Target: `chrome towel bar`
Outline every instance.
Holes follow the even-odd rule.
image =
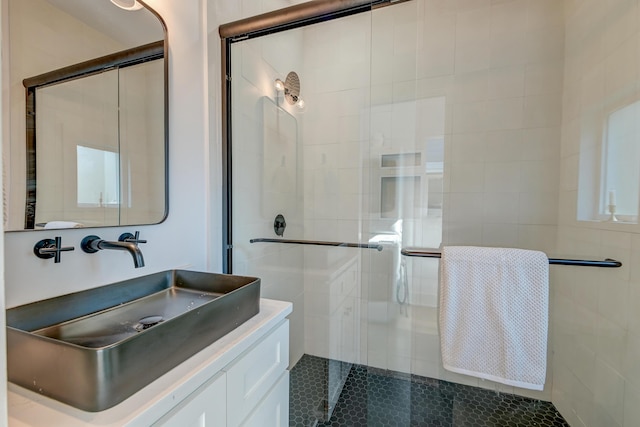
[[[549,264],[554,265],[562,265],[585,266],[595,267],[618,268],[622,266],[621,262],[613,259],[597,260],[562,259],[553,258],[549,258]],[[412,257],[441,258],[441,252],[437,250],[433,249],[409,248],[403,248],[401,251],[402,255]]]
[[[262,238],[258,238],[254,239],[250,239],[250,243],[278,243],[293,244],[310,245],[323,246],[346,247],[356,248],[371,249],[375,249],[379,251],[383,251],[383,246],[379,244],[373,244],[351,243],[344,242],[322,241],[306,240],[284,239]]]

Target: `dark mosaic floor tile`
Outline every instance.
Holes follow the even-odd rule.
[[[372,427],[414,427],[569,427],[551,403],[464,385],[356,365],[352,367],[332,416],[327,422],[318,422],[318,407],[325,396],[327,377],[327,360],[305,354],[291,372],[290,413],[290,426]]]

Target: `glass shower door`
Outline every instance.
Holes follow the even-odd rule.
[[[363,155],[363,178],[366,183],[363,211],[362,236],[369,242],[382,245],[383,251],[363,254],[363,293],[368,296],[363,302],[364,309],[362,326],[366,333],[366,371],[363,375],[367,385],[367,425],[430,425],[429,414],[419,398],[411,375],[431,376],[428,368],[436,367],[425,362],[425,352],[430,352],[430,343],[438,340],[436,320],[438,263],[416,263],[401,254],[402,247],[439,247],[442,239],[442,216],[446,102],[445,93],[429,90],[432,79],[424,73],[423,42],[425,2],[413,1],[372,10],[371,83],[371,104],[369,112],[369,148]]]
[[[368,149],[371,15],[365,13],[233,43],[231,52],[232,90],[232,197],[233,273],[261,277],[263,297],[293,302],[294,310],[291,316],[290,365],[303,364],[310,373],[304,385],[305,394],[297,400],[306,412],[302,420],[291,420],[296,425],[328,420],[333,412],[353,363],[366,364],[361,354],[361,255],[371,249],[357,247],[362,241],[363,166],[361,152]],[[345,242],[353,246],[326,246]]]
[[[417,24],[409,18],[418,12],[418,2],[409,2],[233,43],[231,52],[232,100],[233,272],[262,278],[262,297],[291,301],[295,307],[291,317],[290,366],[304,366],[308,374],[303,385],[292,383],[292,389],[305,391],[291,402],[302,407],[306,415],[291,419],[291,426],[327,422],[332,415],[356,424],[374,425],[392,413],[395,425],[410,425],[411,382],[383,382],[413,373],[415,320],[412,314],[421,296],[412,294],[411,264],[400,255],[403,245],[424,245],[423,235],[440,236],[427,222],[437,223],[442,201],[443,100],[437,96],[418,100],[415,58]],[[339,402],[340,397],[357,400],[361,411],[345,413]],[[390,404],[379,399],[386,386],[394,388],[394,399]],[[292,71],[298,78],[297,85],[289,86]],[[431,118],[427,122],[416,119],[426,114]]]

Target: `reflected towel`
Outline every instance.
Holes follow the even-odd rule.
[[[543,390],[546,372],[548,316],[548,259],[544,253],[519,249],[464,247],[444,247],[442,253],[440,287],[440,310],[439,321],[442,357],[444,368],[451,371],[528,389]]]
[[[47,229],[59,229],[78,228],[82,228],[85,226],[81,223],[69,221],[50,221],[45,224],[44,228]]]

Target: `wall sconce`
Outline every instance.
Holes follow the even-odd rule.
[[[300,109],[304,109],[305,105],[304,100],[300,96],[300,81],[297,73],[293,72],[288,73],[284,82],[282,80],[278,79],[275,80],[275,87],[278,92],[284,92],[284,97],[287,102],[291,105],[296,105]]]
[[[139,3],[135,0],[111,0],[112,3],[122,9],[129,11],[134,11],[143,8],[142,4]]]

